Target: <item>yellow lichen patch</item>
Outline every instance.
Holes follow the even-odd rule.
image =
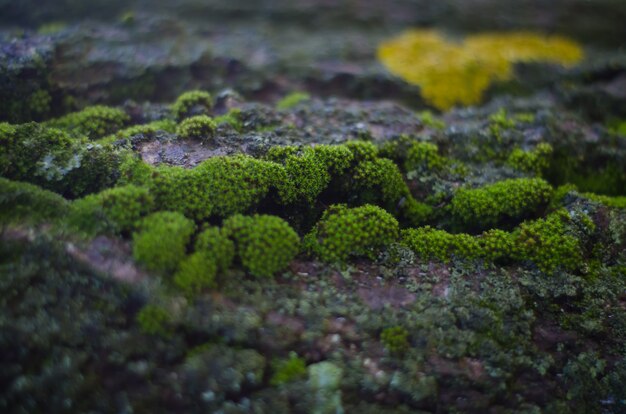
[[[382,43],[378,50],[378,58],[391,72],[409,82],[421,86],[424,99],[443,111],[457,104],[468,105],[479,103],[484,92],[494,80],[502,81],[511,79],[513,75],[513,64],[517,62],[545,61],[571,67],[583,58],[583,52],[580,46],[567,38],[556,36],[546,36],[528,32],[500,33],[489,33],[470,36],[458,42],[450,41],[438,32],[433,30],[409,30],[395,38]]]

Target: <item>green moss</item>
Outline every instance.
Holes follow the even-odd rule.
[[[105,106],[92,106],[86,108],[81,111],[69,114],[63,117],[51,120],[47,124],[52,127],[63,129],[81,135],[83,135],[92,140],[99,139],[115,132],[123,128],[130,120],[129,116],[123,111],[119,109]]]
[[[378,147],[374,144],[370,142],[366,141],[348,141],[343,145],[352,152],[354,158],[354,162],[357,163],[364,161],[373,161],[378,157],[379,153]]]
[[[159,131],[174,133],[176,129],[176,125],[173,121],[166,119],[162,120],[156,121],[147,124],[137,125],[122,129],[113,134],[106,137],[99,141],[102,143],[113,143],[122,140],[127,140],[133,137],[141,135],[147,140],[154,139]]]
[[[612,133],[623,137],[626,137],[626,120],[616,120],[612,122],[611,122],[607,125],[608,131]]]
[[[425,204],[417,202],[412,196],[397,165],[389,159],[379,158],[372,161],[363,161],[355,167],[351,186],[358,195],[359,203],[368,203],[380,205],[390,212],[414,225],[420,224],[427,220],[431,212],[431,208]]]
[[[170,323],[171,319],[170,315],[167,310],[155,305],[145,305],[137,315],[136,319],[140,327],[143,332],[152,335],[159,335],[167,337],[172,333],[168,325]]]
[[[582,240],[589,237],[595,226],[588,216],[582,213],[571,214],[563,209],[549,215],[544,219],[524,222],[511,233],[496,229],[492,229],[479,236],[471,236],[467,234],[452,234],[442,230],[434,229],[428,226],[416,229],[407,229],[402,232],[402,242],[420,256],[427,259],[436,259],[447,262],[453,255],[468,259],[481,258],[491,261],[515,261],[532,263],[545,273],[551,274],[558,269],[576,271],[581,268],[583,261],[583,247]]]
[[[280,110],[284,110],[289,109],[294,107],[298,104],[302,102],[310,99],[310,95],[306,93],[302,92],[295,92],[288,95],[283,98],[276,104],[276,108]]]
[[[222,231],[235,242],[237,256],[245,268],[253,275],[257,277],[270,277],[279,271],[284,270],[299,251],[300,238],[287,222],[276,216],[264,215],[245,216],[241,215],[235,215],[224,221]]]
[[[440,130],[445,129],[445,123],[441,120],[436,118],[431,111],[423,111],[417,114],[419,120],[426,126],[433,129]]]
[[[15,223],[27,221],[36,223],[56,221],[64,217],[69,207],[69,203],[62,197],[57,194],[28,183],[13,181],[0,177],[0,223]]]
[[[199,221],[215,216],[224,218],[233,214],[248,212],[258,205],[268,194],[270,188],[276,188],[277,183],[284,182],[286,175],[283,167],[275,163],[258,160],[248,156],[238,155],[236,156],[210,158],[191,170],[174,167],[161,167],[153,171],[150,187],[158,205],[167,210],[183,212],[186,216]]]
[[[279,386],[296,380],[305,378],[307,374],[307,369],[305,360],[299,357],[295,352],[291,352],[288,359],[276,360],[272,365],[272,369],[273,373],[269,383],[273,386]]]
[[[180,213],[166,211],[151,214],[139,222],[139,230],[133,234],[133,255],[136,260],[141,263],[149,270],[164,273],[169,273],[175,271],[179,264],[185,257],[186,249],[195,228],[195,224]]]
[[[208,114],[213,104],[212,96],[206,91],[195,90],[186,92],[179,96],[174,104],[173,104],[171,109],[176,119],[181,120],[189,116],[193,115]]]
[[[143,161],[139,154],[129,154],[123,158],[119,165],[118,170],[119,180],[118,178],[117,185],[126,185],[131,184],[141,186],[151,186],[153,174],[155,174],[157,170],[149,164]]]
[[[592,193],[583,193],[583,196],[589,199],[600,203],[608,207],[622,209],[626,208],[626,196],[617,196],[613,197],[604,195],[600,195]]]
[[[418,142],[413,143],[408,150],[406,158],[405,167],[405,171],[415,171],[419,173],[432,172],[437,172],[443,170],[448,164],[447,160],[438,154],[438,147],[434,144],[426,142]]]
[[[402,197],[410,197],[410,193],[400,171],[394,162],[388,159],[378,158],[377,159],[360,162],[355,168],[353,176],[356,191],[361,194],[369,192],[373,195],[368,198],[374,198],[370,202],[382,201],[388,207],[395,208]]]
[[[154,210],[154,200],[147,189],[129,185],[109,189],[99,193],[91,195],[73,202],[70,217],[70,223],[84,231],[94,234],[107,233],[126,233],[133,230],[138,220]]]
[[[52,99],[48,91],[42,89],[34,92],[28,99],[28,106],[32,114],[35,119],[40,119],[44,117],[49,114],[51,107],[50,107]]]
[[[409,334],[407,330],[403,327],[399,326],[392,327],[386,328],[380,333],[380,339],[384,346],[392,353],[396,354],[400,354],[404,352],[408,349],[410,345],[408,340]]]
[[[232,108],[226,114],[215,117],[214,120],[216,125],[219,125],[223,123],[226,123],[233,127],[238,132],[242,131],[243,127],[243,123],[241,117],[241,110],[238,108]]]
[[[67,28],[67,23],[60,21],[54,21],[52,22],[45,23],[38,27],[37,33],[41,35],[51,35],[59,33],[63,31]]]
[[[399,228],[397,220],[383,209],[372,205],[367,205],[354,208],[348,208],[344,205],[334,205],[327,210],[311,232],[306,236],[305,243],[306,247],[309,251],[327,262],[345,262],[351,256],[363,256],[375,258],[380,250],[397,239]]]
[[[47,128],[35,123],[31,123],[14,126],[6,123],[0,123],[0,174],[5,177],[16,180],[27,180],[36,184],[43,184],[47,181],[55,181],[60,179],[63,173],[76,167],[77,161],[74,156],[81,142],[72,138],[68,133],[57,129]],[[51,167],[56,166],[58,173]]]
[[[119,167],[128,157],[132,157],[132,153],[128,150],[121,148],[117,148],[107,144],[87,144],[80,147],[74,155],[74,159],[79,163],[76,167],[66,172],[58,191],[71,198],[81,197],[114,186],[117,182],[120,176]],[[50,171],[54,171],[55,166],[53,164]]]
[[[435,229],[429,226],[425,226],[417,229],[407,229],[402,231],[402,243],[414,251],[419,256],[424,259],[437,259],[444,262],[449,261],[452,256],[458,256],[464,258],[475,258],[481,255],[480,245],[475,238],[467,234],[452,234],[442,230]]]
[[[202,292],[205,288],[214,288],[216,285],[217,265],[215,259],[210,256],[203,251],[191,254],[181,262],[178,270],[175,274],[173,280],[175,285],[188,296],[191,297]]]
[[[231,265],[235,255],[235,246],[232,240],[230,240],[218,227],[210,227],[201,232],[196,239],[195,247],[195,251],[203,253],[214,260],[217,266],[217,270],[221,272],[226,271]]]
[[[492,229],[483,233],[481,237],[478,240],[481,251],[481,256],[492,262],[505,261],[517,256],[518,256],[516,241],[513,234],[499,229]]]
[[[296,201],[302,201],[310,204],[314,202],[321,192],[327,187],[331,180],[331,176],[327,168],[324,163],[320,161],[314,152],[309,150],[304,152],[300,155],[288,155],[284,157],[283,165],[287,176],[286,180],[282,182],[279,190],[282,202],[286,204],[292,203]]]
[[[519,148],[512,151],[506,162],[506,164],[520,171],[540,176],[549,166],[550,162],[550,158],[553,152],[553,149],[551,145],[547,143],[540,143],[531,151],[525,151]]]
[[[355,158],[353,154],[355,150],[351,150],[350,147],[341,145],[317,145],[308,150],[313,152],[316,158],[325,165],[329,173],[333,176],[339,175],[345,172],[351,165]]]
[[[545,180],[534,178],[522,178],[505,180],[476,189],[460,189],[455,195],[451,203],[451,212],[465,228],[484,228],[501,224],[507,220],[519,220],[537,213],[541,208],[546,206],[552,194],[552,188]]]
[[[183,139],[199,139],[207,141],[214,137],[215,132],[217,125],[213,119],[206,115],[197,115],[183,120],[176,129],[176,134]]]
[[[580,238],[571,229],[575,222],[572,216],[567,210],[561,209],[547,216],[546,218],[522,223],[514,233],[515,241],[517,248],[517,259],[531,261],[543,272],[551,273],[558,268],[570,271],[578,270],[583,262],[583,252]],[[594,225],[586,215],[581,217],[582,231],[589,233],[593,231]]]
[[[111,146],[88,143],[82,138],[74,138],[65,132],[54,128],[48,128],[40,124],[30,123],[19,125],[0,124],[0,175],[13,180],[29,182],[59,193],[69,198],[80,197],[112,186],[118,180],[118,167],[128,152]]]

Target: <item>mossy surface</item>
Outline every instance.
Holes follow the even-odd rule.
[[[618,55],[607,61],[591,47],[592,61],[573,68],[574,56],[558,36],[506,34],[495,39],[459,33],[457,44],[446,44],[440,34],[433,34],[440,58],[421,59],[430,77],[415,88],[375,61],[375,46],[398,28],[398,20],[383,30],[376,27],[389,9],[403,21],[416,9],[421,19],[454,3],[429,8],[373,2],[355,14],[353,4],[331,8],[333,16],[348,15],[360,23],[329,33],[328,8],[321,7],[309,29],[293,24],[303,17],[299,4],[281,5],[270,26],[249,20],[247,12],[230,23],[232,4],[212,9],[212,17],[179,23],[175,12],[165,20],[138,13],[116,24],[69,24],[46,36],[30,32],[0,35],[0,118],[24,124],[0,124],[0,354],[1,412],[432,413],[620,413],[624,411],[626,316],[626,212],[623,207],[626,151],[618,123],[626,116],[619,90],[626,64]],[[425,109],[480,101],[486,104],[433,114]],[[278,99],[294,89],[312,91],[309,97],[295,95],[277,105]],[[200,11],[177,1],[167,3],[200,18]],[[277,6],[272,2],[255,2],[245,10]],[[529,58],[541,48],[549,57]],[[290,16],[286,31],[280,16]]]

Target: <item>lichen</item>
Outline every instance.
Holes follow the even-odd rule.
[[[546,36],[529,32],[489,33],[469,36],[461,40],[450,40],[435,30],[409,30],[396,37],[382,43],[378,49],[378,59],[394,74],[421,87],[424,99],[440,110],[446,110],[458,104],[470,105],[479,103],[490,84],[496,81],[506,81],[513,77],[513,65],[518,62],[544,61],[571,67],[583,58],[583,52],[580,46],[573,41],[560,36]]]

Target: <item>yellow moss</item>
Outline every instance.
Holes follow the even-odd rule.
[[[382,43],[378,49],[378,58],[392,73],[403,78],[408,82],[420,86],[425,99],[439,109],[446,110],[457,104],[468,105],[479,103],[484,92],[494,80],[505,81],[513,77],[513,64],[517,62],[545,61],[568,66],[574,65],[583,58],[583,52],[580,46],[573,41],[559,36],[547,36],[529,32],[489,33],[470,36],[458,42],[450,41],[437,31],[431,30],[408,30],[397,37]]]

